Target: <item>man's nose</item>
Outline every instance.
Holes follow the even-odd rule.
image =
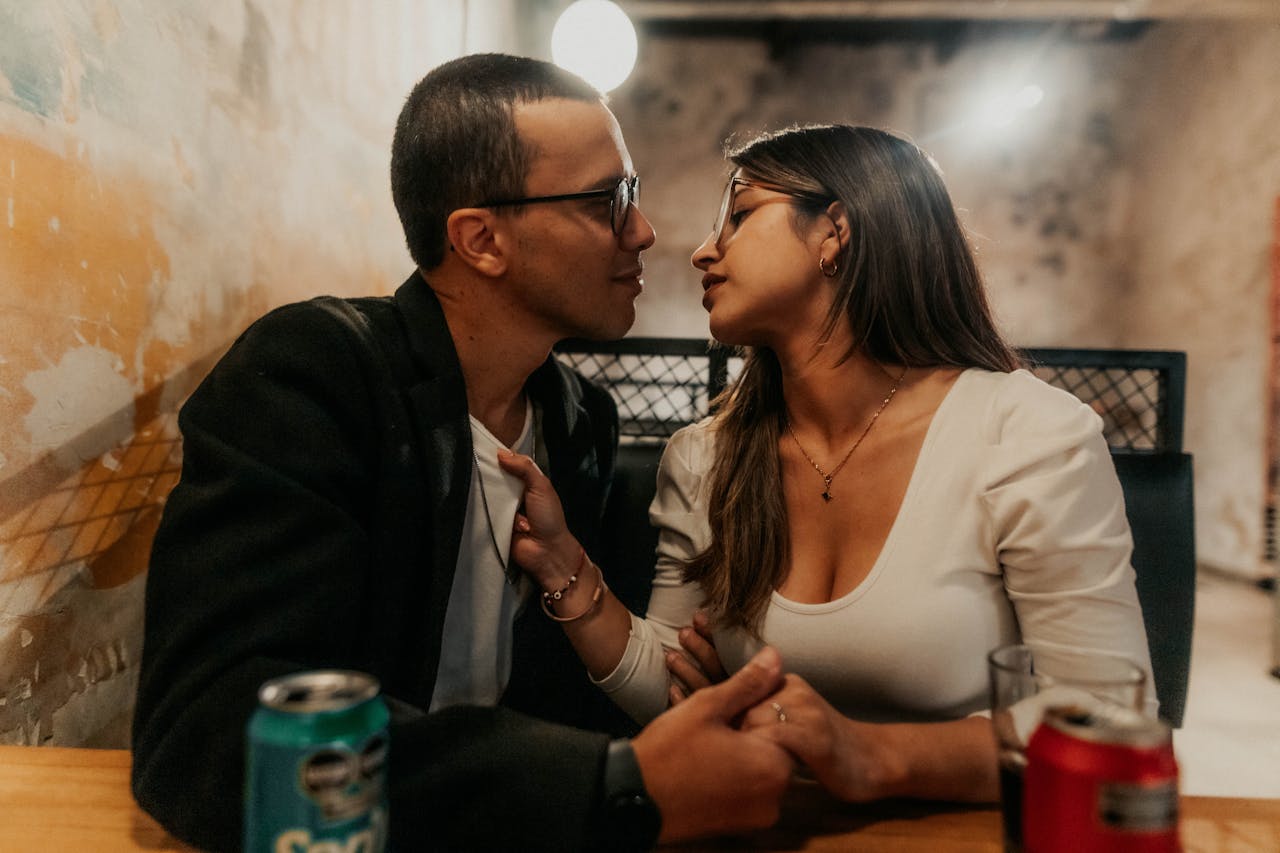
[[[621,239],[623,247],[631,250],[642,251],[651,247],[656,242],[656,233],[651,223],[636,204],[632,203]]]

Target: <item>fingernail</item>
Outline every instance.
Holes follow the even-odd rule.
[[[530,523],[525,519],[522,518],[517,521],[517,528],[522,532],[529,532],[531,528]]]
[[[781,670],[781,659],[779,653],[771,646],[765,646],[753,657],[750,663],[756,665],[769,672],[776,672]]]
[[[679,630],[678,635],[680,639],[685,640],[691,636],[692,632],[690,628],[686,627]]]

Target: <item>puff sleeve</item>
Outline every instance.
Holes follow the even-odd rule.
[[[692,622],[693,613],[705,600],[700,585],[684,582],[681,564],[709,546],[710,534],[705,505],[704,479],[710,465],[709,422],[705,421],[677,431],[669,441],[659,466],[656,493],[650,509],[650,521],[659,531],[656,567],[648,610],[644,620],[632,613],[629,642],[616,669],[596,684],[639,723],[645,724],[667,709],[669,678],[664,659],[665,648],[679,649],[678,631]]]
[[[1074,396],[1046,384],[1023,370],[1006,376],[985,421],[987,455],[980,487],[1006,591],[1015,611],[1024,642],[1052,649],[1099,651],[1128,657],[1148,672],[1147,712],[1154,717],[1156,706],[1147,641],[1131,563],[1132,543],[1121,488],[1101,431],[1101,418]]]

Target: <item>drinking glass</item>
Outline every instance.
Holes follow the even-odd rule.
[[[1047,709],[1064,707],[1095,713],[1104,712],[1107,707],[1120,706],[1142,712],[1146,678],[1144,670],[1128,659],[1100,652],[1065,650],[1020,644],[996,648],[988,656],[992,721],[998,747],[1000,791],[1005,853],[1022,853],[1022,802],[1026,744]]]

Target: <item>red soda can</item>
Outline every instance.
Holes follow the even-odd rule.
[[[1178,771],[1172,747],[1171,731],[1166,725],[1130,709],[1118,708],[1087,710],[1069,707],[1048,709],[1027,745],[1023,800],[1023,836],[1025,853],[1178,853],[1181,849],[1178,831]]]

